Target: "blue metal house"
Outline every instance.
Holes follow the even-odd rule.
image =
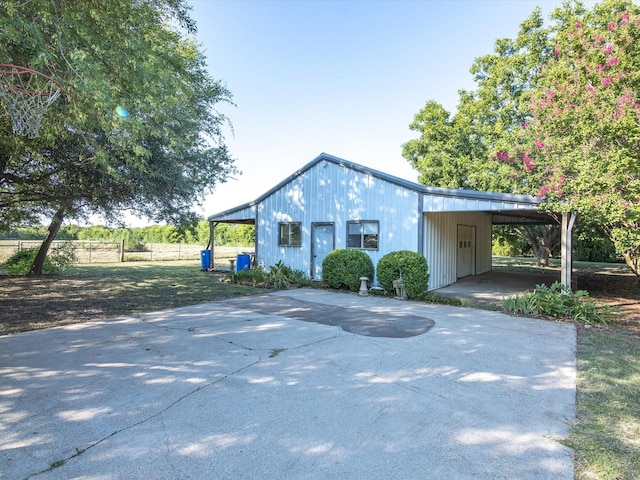
[[[292,268],[301,270],[314,280],[322,279],[322,261],[329,252],[337,248],[356,248],[368,253],[375,266],[380,258],[391,251],[412,250],[424,255],[429,266],[430,290],[446,286],[467,275],[477,275],[491,270],[491,241],[492,225],[516,223],[550,223],[550,217],[537,211],[541,199],[529,196],[428,187],[408,181],[323,153],[252,202],[209,216],[212,237],[216,225],[221,222],[256,224],[256,261],[267,267],[281,261]],[[211,265],[215,255],[215,247],[211,241]]]

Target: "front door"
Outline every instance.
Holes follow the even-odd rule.
[[[311,266],[311,270],[312,280],[322,280],[322,264],[324,259],[328,253],[334,250],[334,225],[331,223],[314,223],[312,226],[312,246],[311,253],[312,257]]]
[[[475,240],[475,227],[472,226],[458,225],[457,240],[457,278],[461,278],[470,275],[474,274]]]

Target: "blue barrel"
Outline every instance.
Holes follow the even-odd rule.
[[[238,254],[236,260],[236,273],[240,271],[247,270],[251,269],[249,268],[251,263],[249,254]]]
[[[211,251],[209,250],[202,250],[201,253],[201,267],[204,271],[205,270],[209,269],[211,265],[210,263],[211,257]]]

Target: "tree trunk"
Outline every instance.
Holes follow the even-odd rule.
[[[622,254],[626,263],[632,270],[636,276],[640,283],[640,256],[634,255],[632,251],[627,251]]]
[[[56,212],[53,217],[40,247],[28,274],[30,276],[43,276],[43,267],[48,251],[60,228],[64,219],[65,211],[65,207],[61,206]]]
[[[553,249],[557,246],[560,239],[560,228],[556,225],[545,225],[540,227],[540,234],[531,226],[525,225],[522,231],[523,238],[530,244],[537,259],[537,265],[541,267],[547,267],[549,264],[549,259],[552,253]]]

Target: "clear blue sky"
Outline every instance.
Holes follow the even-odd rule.
[[[323,152],[331,154],[414,182],[418,176],[401,154],[401,145],[415,136],[408,127],[416,113],[431,99],[455,113],[459,89],[475,89],[469,70],[475,58],[493,52],[496,39],[516,36],[520,24],[538,5],[542,8],[546,19],[559,0],[448,1],[223,1],[191,0],[193,17],[198,25],[197,39],[204,49],[210,73],[225,84],[233,95],[236,106],[222,106],[218,109],[230,118],[234,131],[227,129],[227,143],[242,175],[218,187],[199,213],[208,216],[254,199]]]

